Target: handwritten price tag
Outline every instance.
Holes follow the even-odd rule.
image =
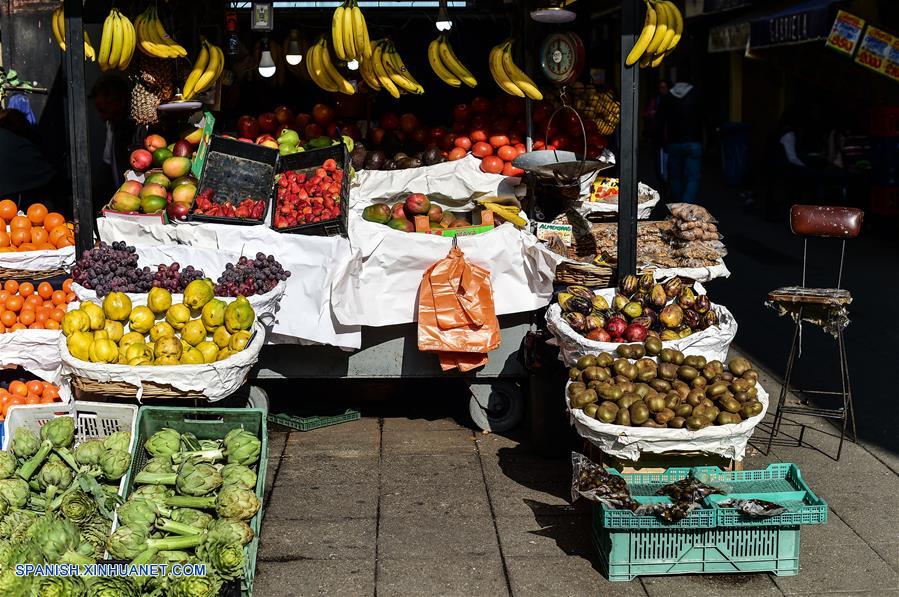
[[[826,46],[852,57],[860,39],[864,28],[865,22],[864,20],[844,11],[839,10],[830,34],[826,42]]]
[[[890,62],[890,53],[895,40],[893,36],[886,32],[869,25],[866,30],[855,58],[856,62],[866,67],[881,73],[886,73],[887,66]]]

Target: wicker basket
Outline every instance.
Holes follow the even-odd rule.
[[[557,266],[555,274],[555,282],[558,284],[574,284],[597,288],[608,288],[614,283],[615,275],[615,269],[608,266],[599,266],[587,263],[581,263],[563,262]]]
[[[45,271],[38,271],[15,269],[0,267],[0,280],[23,280],[32,281],[45,280],[59,276],[66,275],[66,271],[62,269],[56,269]]]
[[[117,399],[128,398],[135,399],[137,391],[136,386],[122,382],[102,382],[78,376],[72,376],[72,383],[76,398],[81,399],[81,395],[89,395],[93,397],[112,398]],[[143,393],[142,400],[157,399],[207,399],[201,392],[194,392],[178,390],[172,386],[148,381],[142,381]]]

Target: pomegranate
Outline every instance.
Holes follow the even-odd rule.
[[[628,325],[622,316],[614,316],[607,321],[606,330],[614,337],[618,337],[622,336]]]
[[[629,342],[643,342],[647,336],[647,330],[642,324],[632,323],[626,327],[622,336]]]

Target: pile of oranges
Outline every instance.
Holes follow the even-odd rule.
[[[74,235],[72,225],[68,224],[62,214],[48,211],[47,207],[39,202],[29,206],[25,215],[19,215],[16,203],[9,199],[0,200],[0,218],[3,222],[0,226],[0,252],[19,252],[39,250],[55,250],[74,245]]]
[[[6,418],[9,407],[16,405],[30,404],[47,404],[60,401],[59,387],[46,381],[38,380],[24,381],[16,380],[9,383],[8,389],[0,388],[0,421]]]
[[[5,281],[0,292],[0,333],[11,332],[27,329],[60,329],[62,319],[70,302],[76,300],[76,296],[72,290],[72,279],[65,279],[61,289],[54,289],[49,282],[42,282],[36,287],[30,282]]]

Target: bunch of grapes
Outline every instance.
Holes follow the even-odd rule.
[[[236,264],[229,263],[217,282],[215,290],[216,296],[224,296],[235,297],[240,295],[249,296],[266,293],[270,291],[281,281],[287,280],[291,273],[284,270],[280,263],[273,256],[258,252],[253,260],[244,256],[240,257]]]
[[[205,276],[204,272],[189,265],[182,270],[179,263],[176,262],[170,265],[158,265],[157,270],[154,276],[152,286],[163,288],[173,293],[183,293],[188,284],[194,280],[203,279]]]
[[[102,241],[98,246],[84,253],[72,270],[72,275],[75,282],[86,288],[94,290],[100,296],[104,296],[110,292],[116,291],[120,292],[141,293],[149,291],[153,284],[153,275],[149,267],[138,267],[138,258],[133,247],[123,242],[114,242],[110,245]]]

